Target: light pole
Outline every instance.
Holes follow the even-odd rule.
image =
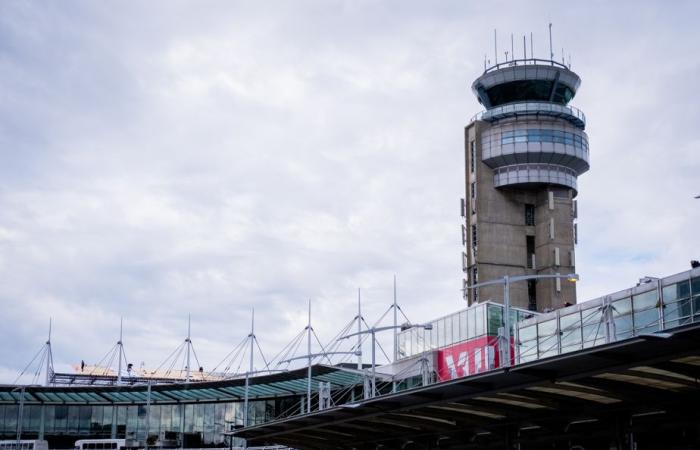
[[[432,324],[428,323],[429,324],[411,324],[405,328],[402,326],[396,325],[377,327],[373,327],[363,331],[361,331],[343,336],[341,339],[347,339],[354,336],[358,336],[362,334],[371,334],[372,343],[371,346],[371,397],[374,397],[376,392],[376,357],[375,353],[376,337],[376,333],[378,332],[390,330],[414,328],[422,328],[425,330],[432,330]]]
[[[485,286],[502,284],[504,288],[504,317],[503,321],[504,325],[504,337],[505,343],[503,351],[505,355],[502,362],[502,366],[506,367],[510,366],[510,350],[511,346],[510,337],[510,300],[509,296],[510,284],[514,282],[536,279],[566,279],[572,282],[579,281],[579,275],[574,273],[565,275],[555,274],[529,275],[515,276],[506,275],[502,278],[492,280],[467,286],[467,289],[473,289]]]

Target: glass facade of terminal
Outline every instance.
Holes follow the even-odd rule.
[[[184,435],[185,447],[211,446],[218,447],[225,445],[224,432],[230,431],[233,424],[243,425],[243,404],[239,402],[221,403],[156,405],[104,405],[23,405],[22,437],[26,439],[36,438],[42,435],[49,440],[53,437],[70,437],[74,440],[88,437],[101,438],[122,438],[143,440],[148,436],[149,444],[153,445],[165,436],[178,440]],[[271,420],[290,408],[299,409],[298,400],[285,399],[249,402],[249,424],[257,424]],[[19,404],[0,404],[0,435],[4,439],[13,439],[16,435]]]
[[[515,362],[521,363],[604,344],[658,331],[664,331],[687,324],[700,321],[700,268],[660,279],[646,279],[636,287],[544,314],[511,308],[511,334],[515,345],[514,354]],[[430,322],[432,331],[418,327],[405,330],[398,334],[399,358],[411,357],[428,351],[442,349],[485,336],[498,336],[499,330],[503,325],[503,305],[486,302]]]
[[[451,346],[459,343],[486,336],[497,336],[499,330],[503,325],[503,305],[485,302],[432,321],[428,323],[432,326],[432,330],[426,330],[420,327],[410,328],[399,333],[398,338],[399,358],[405,358],[420,354],[424,352]],[[514,330],[515,324],[522,319],[533,316],[533,312],[515,308],[511,308],[511,329]]]
[[[700,268],[661,279],[646,279],[636,287],[559,310],[555,312],[525,320],[518,324],[516,358],[517,362],[525,362],[556,355],[659,331],[665,331],[694,322],[700,322]]]

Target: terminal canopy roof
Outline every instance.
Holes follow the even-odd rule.
[[[246,438],[249,446],[282,444],[301,449],[333,449],[373,450],[383,448],[424,448],[504,448],[503,443],[514,437],[534,445],[525,448],[556,448],[543,443],[556,437],[581,439],[609,431],[618,422],[638,433],[655,433],[662,438],[669,438],[663,427],[685,427],[696,431],[700,418],[697,406],[700,401],[700,324],[692,324],[667,333],[651,334],[452,380],[256,425],[236,431],[236,436]],[[644,448],[672,448],[671,443],[666,446]],[[684,430],[680,429],[672,432],[680,435]]]
[[[38,386],[28,386],[0,385],[0,403],[18,403],[24,394],[24,403],[71,404],[146,404],[148,397],[148,386],[143,384],[130,386],[52,386],[48,387]],[[246,388],[245,377],[221,381],[180,383],[151,385],[150,402],[154,404],[212,402],[232,402],[244,400]],[[249,378],[248,395],[250,399],[268,399],[272,398],[305,395],[308,387],[307,368]],[[330,382],[333,389],[354,385],[362,383],[362,373],[355,370],[315,364],[312,368],[311,390],[318,391],[319,382]]]

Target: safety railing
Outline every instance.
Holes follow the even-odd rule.
[[[477,120],[492,121],[522,115],[543,115],[562,118],[568,121],[578,127],[585,128],[586,122],[585,114],[577,108],[569,105],[563,105],[547,102],[515,102],[497,106],[475,114],[470,120],[471,123]]]
[[[636,287],[613,294],[521,321],[517,324],[515,357],[517,363],[521,363],[639,336],[659,332],[668,332],[680,326],[700,321],[700,268],[661,279],[644,277]]]
[[[547,65],[565,69],[570,71],[570,67],[566,65],[553,60],[542,59],[536,58],[529,58],[527,59],[514,59],[499,63],[489,67],[484,70],[484,74],[488,73],[507,67],[529,65]]]

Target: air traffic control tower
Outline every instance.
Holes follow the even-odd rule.
[[[589,169],[589,152],[583,112],[567,104],[575,95],[582,80],[565,65],[551,60],[525,59],[508,61],[488,68],[472,85],[472,90],[486,110],[474,117],[465,130],[466,194],[462,213],[466,220],[462,233],[464,246],[463,263],[466,286],[507,276],[575,273],[576,217],[577,177]],[[541,279],[511,284],[510,299],[513,306],[540,311],[576,302],[575,284],[562,279]],[[497,285],[464,290],[469,305],[489,299],[500,303],[503,298],[503,286]]]

